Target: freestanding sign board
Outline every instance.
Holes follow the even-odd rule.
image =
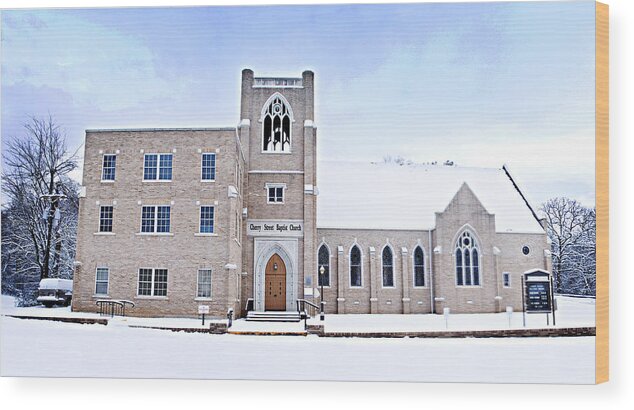
[[[210,313],[210,307],[207,305],[199,305],[198,307],[198,311],[199,315],[202,315],[202,323],[203,327],[205,323],[205,315]]]
[[[550,282],[543,281],[541,282],[527,282],[525,284],[525,291],[526,309],[527,313],[551,313],[552,309],[552,303],[550,295]]]
[[[552,313],[553,317],[553,325],[555,325],[555,308],[553,293],[552,278],[549,272],[540,269],[536,269],[525,272],[522,279],[524,318],[524,327],[526,324],[525,313],[545,313],[548,325],[548,314]]]

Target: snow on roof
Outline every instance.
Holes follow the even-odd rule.
[[[320,161],[318,165],[318,177],[319,195],[317,199],[317,228],[420,230],[434,229],[435,225],[435,213],[444,211],[462,185],[466,183],[489,213],[495,214],[496,232],[544,233],[543,230],[505,172],[502,168],[483,168],[420,164],[404,165],[363,162]]]
[[[53,289],[68,290],[72,290],[73,282],[74,281],[66,279],[50,278],[46,278],[41,280],[39,285],[39,289]]]

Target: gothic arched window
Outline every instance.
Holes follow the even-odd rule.
[[[456,284],[459,286],[480,286],[479,274],[480,272],[479,265],[479,247],[473,235],[469,232],[465,230],[459,237],[456,243],[455,253],[456,279]]]
[[[413,257],[414,277],[414,286],[421,287],[425,286],[425,274],[424,257],[424,253],[421,247],[417,246],[414,251]]]
[[[283,97],[278,94],[269,100],[268,104],[262,112],[263,133],[262,148],[263,152],[290,152],[291,144],[291,130],[292,112]]]
[[[350,287],[361,287],[362,285],[361,257],[361,252],[358,246],[354,245],[350,252]]]
[[[330,253],[328,247],[324,244],[322,244],[318,252],[318,286],[330,286],[330,271],[329,267],[330,263]],[[322,266],[324,269],[323,275],[321,274],[321,270]]]
[[[393,287],[394,285],[393,255],[392,251],[390,247],[386,245],[383,249],[382,254],[382,279],[383,287]]]

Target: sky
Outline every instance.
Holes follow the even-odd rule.
[[[291,6],[21,10],[1,11],[1,127],[3,152],[9,139],[24,137],[23,125],[31,116],[42,117],[51,114],[67,133],[69,149],[82,155],[85,128],[182,127],[236,126],[239,121],[240,76],[242,68],[252,68],[257,76],[299,76],[306,69],[315,71],[316,103],[315,123],[318,128],[318,158],[345,161],[381,161],[385,155],[400,156],[419,162],[452,160],[460,166],[499,167],[506,163],[534,207],[557,195],[570,197],[594,207],[594,1],[557,2]],[[81,168],[72,175],[81,181]]]

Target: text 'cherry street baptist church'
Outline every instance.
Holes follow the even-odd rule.
[[[521,274],[530,269],[550,270],[550,255],[546,232],[506,168],[490,169],[440,165],[407,165],[317,161],[316,149],[319,139],[314,119],[314,74],[308,70],[299,78],[257,78],[250,69],[242,72],[239,126],[223,128],[121,129],[87,130],[72,307],[76,311],[94,311],[96,299],[131,300],[137,305],[128,313],[143,316],[197,316],[199,304],[210,306],[210,315],[223,317],[230,308],[243,317],[249,305],[256,311],[294,311],[298,298],[319,301],[315,291],[323,284],[327,313],[441,313],[446,306],[456,313],[499,312],[508,306],[522,310]]]

